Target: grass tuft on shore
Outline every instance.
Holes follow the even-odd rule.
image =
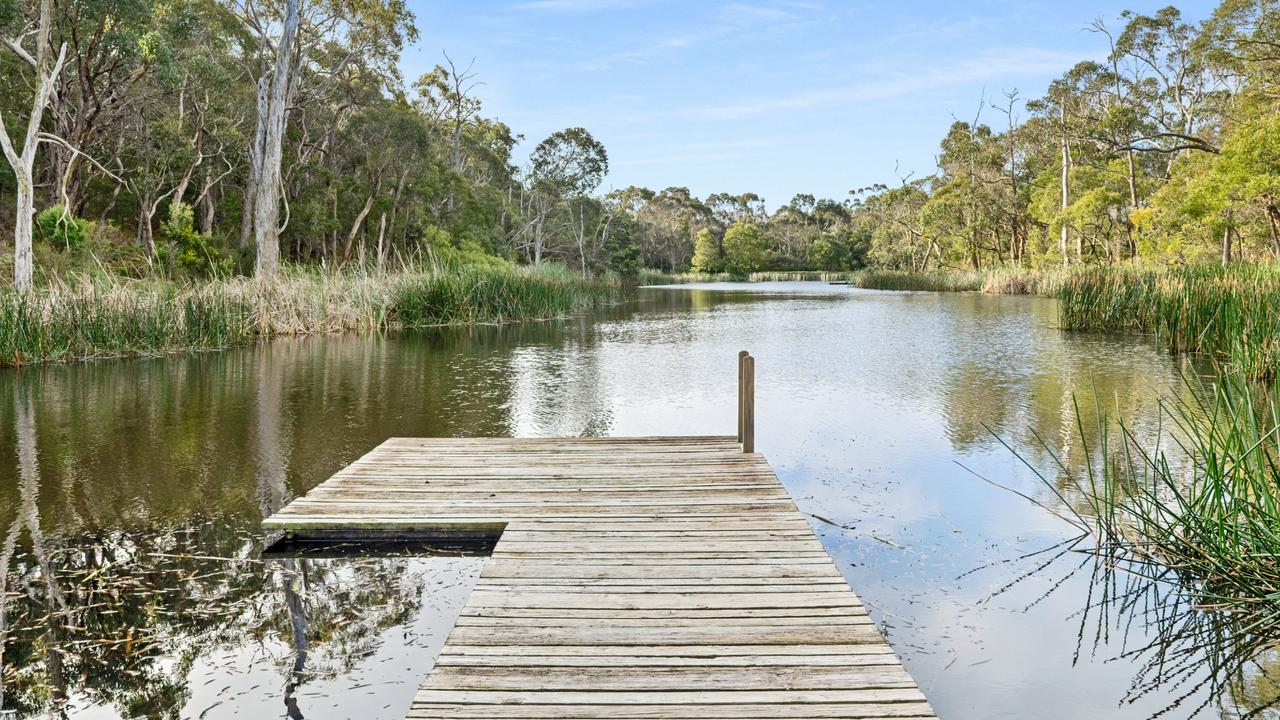
[[[0,291],[0,367],[128,355],[155,355],[178,351],[217,350],[275,336],[380,331],[392,328],[475,323],[496,323],[557,318],[623,300],[627,292],[615,278],[585,278],[554,268],[460,268],[407,269],[382,275],[367,273],[321,273],[290,269],[268,282],[244,278],[185,285],[151,282],[108,282],[86,279],[42,289],[25,297],[10,290]]]

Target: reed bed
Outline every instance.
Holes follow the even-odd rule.
[[[1095,434],[1086,432],[1077,406],[1077,431],[1089,457],[1084,470],[1074,471],[1055,454],[1059,441],[1040,439],[1045,455],[1057,464],[1047,471],[1021,457],[1054,500],[1048,502],[1022,495],[1079,528],[1080,534],[1012,561],[1030,564],[1008,587],[1034,577],[1050,581],[1050,594],[1079,572],[1087,573],[1090,591],[1079,613],[1077,657],[1121,645],[1120,655],[1139,668],[1126,693],[1125,703],[1155,695],[1166,703],[1152,718],[1180,708],[1184,717],[1195,717],[1224,697],[1239,706],[1238,718],[1262,717],[1280,701],[1280,693],[1268,670],[1280,655],[1280,470],[1280,389],[1233,374],[1218,377],[1213,384],[1191,378],[1182,392],[1160,401],[1158,429],[1138,431],[1094,408],[1100,421]],[[1066,577],[1045,577],[1045,571],[1060,560],[1065,561]]]
[[[1072,271],[1064,269],[1032,269],[1015,266],[1000,266],[978,271],[953,269],[924,271],[909,271],[874,268],[854,271],[769,271],[752,273],[744,278],[724,273],[685,273],[673,274],[652,270],[642,270],[638,281],[643,285],[666,285],[739,281],[754,282],[787,281],[814,281],[849,284],[859,288],[904,291],[933,291],[946,292],[979,291],[992,294],[1007,294],[1056,295],[1065,279]]]
[[[646,268],[639,273],[639,285],[670,285],[718,282],[808,282],[812,281],[831,282],[851,282],[858,276],[860,271],[763,271],[751,273],[745,276],[737,276],[727,273],[702,273],[698,272],[668,273]]]
[[[1067,329],[1102,331],[1135,331],[1151,333],[1172,352],[1205,354],[1228,370],[1259,380],[1275,377],[1280,366],[1280,269],[1273,265],[1239,265],[1225,268],[1212,266],[1170,269],[1098,269],[1072,273],[1058,290],[1060,326]]]
[[[587,279],[554,270],[526,269],[407,269],[389,274],[308,272],[293,269],[266,283],[245,278],[186,285],[84,279],[47,288],[25,297],[11,291],[0,291],[0,367],[126,355],[153,355],[179,351],[216,350],[275,336],[380,331],[397,328],[452,324],[499,323],[561,317],[623,299],[626,293],[616,279]]]
[[[918,272],[894,270],[869,269],[858,273],[850,283],[859,288],[899,291],[935,291],[948,292],[981,290],[984,277],[982,273],[961,271],[938,271]]]
[[[998,266],[977,271],[952,269],[917,272],[896,270],[870,269],[857,273],[853,284],[861,288],[906,291],[926,291],[949,292],[978,291],[991,294],[1032,295],[1055,295],[1062,284],[1072,271],[1060,268],[1046,269],[1033,269],[1016,266]]]

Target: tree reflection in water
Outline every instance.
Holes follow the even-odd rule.
[[[262,716],[267,708],[281,708],[281,694],[272,693],[264,676],[274,675],[284,695],[281,716],[304,718],[307,699],[360,687],[360,663],[398,660],[415,679],[424,671],[421,654],[432,655],[465,596],[479,565],[474,559],[402,557],[264,560],[256,518],[213,512],[137,518],[102,527],[91,513],[77,513],[73,503],[41,503],[40,450],[32,383],[14,382],[12,404],[18,470],[16,503],[0,506],[0,709],[20,717],[71,717],[91,707],[125,718]],[[256,410],[257,499],[263,515],[290,499],[282,443],[288,442],[279,414],[281,374],[267,371],[259,376]],[[422,646],[414,656],[373,657],[388,641],[397,648]],[[345,697],[342,701],[354,706],[387,698]],[[332,680],[304,699],[304,685]],[[421,617],[425,598],[438,609]]]
[[[255,656],[268,656],[284,676],[284,700],[289,717],[304,717],[298,693],[305,682],[342,677],[377,650],[385,630],[409,623],[422,609],[422,596],[438,578],[414,565],[416,558],[256,560],[259,549],[251,537],[228,537],[217,520],[193,521],[188,525],[125,537],[118,534],[73,536],[39,550],[14,542],[20,524],[11,524],[2,559],[7,563],[2,643],[5,666],[3,709],[16,710],[19,717],[47,714],[64,717],[89,705],[110,705],[123,717],[177,717],[192,699],[191,686],[203,680],[194,671],[197,662],[225,658],[235,665]],[[219,703],[236,705],[233,693],[219,693]],[[208,554],[220,547],[221,557]]]

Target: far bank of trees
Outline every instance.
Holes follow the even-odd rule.
[[[1115,29],[1099,22],[1091,28],[1110,50],[1104,61],[1078,63],[1029,102],[1015,92],[982,100],[973,120],[955,122],[941,142],[936,173],[831,199],[800,194],[779,207],[751,192],[697,197],[684,187],[601,189],[610,164],[606,147],[586,129],[572,126],[539,141],[527,160],[514,157],[518,132],[485,112],[472,64],[449,58],[419,78],[399,77],[399,52],[418,35],[403,0],[0,0],[0,135],[9,171],[2,175],[0,267],[24,289],[35,275],[100,265],[130,275],[196,276],[235,272],[270,276],[282,263],[379,268],[429,257],[469,263],[562,263],[587,274],[650,267],[667,271],[846,270],[869,264],[904,269],[1119,262],[1134,258],[1178,262],[1271,258],[1280,253],[1280,13],[1272,0],[1225,0],[1205,22],[1191,24],[1172,6],[1151,15],[1124,13]]]
[[[1046,96],[1024,103],[1015,91],[984,103],[975,121],[955,121],[941,144],[936,174],[903,182],[898,187],[875,187],[857,194],[859,210],[876,217],[869,262],[908,270],[945,266],[978,268],[1000,263],[1031,265],[1117,262],[1134,258],[1179,263],[1280,258],[1280,9],[1271,0],[1225,0],[1205,22],[1191,25],[1174,6],[1150,15],[1123,13],[1118,29],[1097,21],[1090,27],[1110,48],[1105,60],[1080,62],[1050,84]]]

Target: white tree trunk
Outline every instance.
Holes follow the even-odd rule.
[[[387,216],[385,210],[380,216],[378,237],[377,244],[377,270],[380,275],[384,270],[386,252],[385,241],[385,234],[387,222]]]
[[[6,41],[35,71],[36,86],[21,153],[13,145],[0,114],[0,147],[13,169],[17,183],[15,231],[15,288],[23,294],[32,290],[33,265],[32,258],[32,228],[34,212],[34,192],[33,171],[43,115],[45,110],[55,97],[56,83],[66,58],[66,43],[62,45],[58,55],[51,65],[49,38],[52,16],[52,0],[42,0],[35,35],[35,55],[21,49],[21,37]]]
[[[257,253],[255,273],[259,278],[272,276],[277,272],[279,264],[279,203],[284,134],[286,122],[293,63],[294,45],[300,25],[300,0],[287,0],[285,21],[278,44],[275,66],[269,79],[270,91],[265,103],[262,80],[259,86],[259,119],[262,141],[260,148],[261,163],[254,198],[254,230]]]
[[[1061,161],[1061,208],[1064,212],[1070,205],[1069,177],[1070,165],[1070,154],[1068,142],[1064,133],[1061,145],[1062,156]],[[1069,235],[1069,230],[1065,220],[1060,227],[1060,246],[1064,267],[1069,265],[1068,247]]]
[[[15,241],[15,270],[14,283],[17,290],[23,293],[30,292],[33,284],[33,268],[32,245],[34,208],[32,168],[28,166],[15,171],[18,185],[16,196]]]

